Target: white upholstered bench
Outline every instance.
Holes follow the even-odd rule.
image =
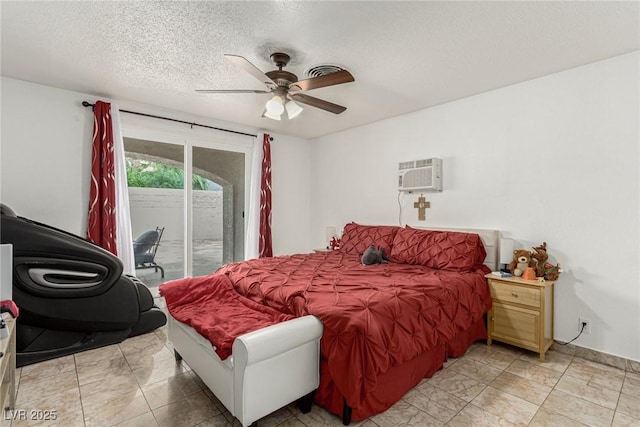
[[[319,365],[320,343],[323,327],[321,322],[314,316],[305,316],[280,323],[245,334],[236,338],[233,344],[231,356],[223,361],[216,354],[211,343],[189,326],[182,323],[169,316],[168,335],[175,348],[176,361],[183,359],[230,412],[234,416],[246,427],[259,419],[298,399],[304,398],[306,411],[310,410],[312,394],[319,384]]]

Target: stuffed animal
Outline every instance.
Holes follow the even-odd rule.
[[[340,249],[341,239],[335,236],[332,236],[329,244],[329,248],[332,250],[336,250]]]
[[[560,264],[554,265],[548,262],[549,257],[546,250],[546,242],[539,246],[533,248],[532,257],[535,262],[536,277],[542,277],[546,280],[557,280],[561,271]]]
[[[509,270],[513,275],[517,277],[522,276],[526,268],[534,266],[530,252],[524,249],[518,249],[513,251],[513,259],[509,265]]]
[[[362,259],[362,264],[367,265],[380,264],[388,262],[388,259],[382,248],[375,249],[377,248],[372,244],[363,254]]]

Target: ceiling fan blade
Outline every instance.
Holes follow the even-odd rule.
[[[254,93],[261,94],[265,93],[270,93],[273,91],[263,90],[195,90],[196,92],[201,93]]]
[[[237,67],[247,72],[267,86],[268,88],[273,89],[278,85],[254,65],[245,58],[241,56],[234,55],[228,54],[224,54],[225,58],[235,65]]]
[[[351,82],[355,81],[355,80],[352,74],[345,70],[340,71],[308,79],[292,83],[289,87],[291,91],[304,91]]]
[[[327,101],[306,95],[302,94],[290,94],[291,98],[298,102],[331,112],[335,114],[339,114],[345,111],[347,108]]]

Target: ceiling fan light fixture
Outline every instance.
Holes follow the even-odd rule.
[[[303,108],[292,100],[289,100],[286,104],[285,106],[288,116],[289,119],[292,119],[298,116],[303,110]]]
[[[263,116],[264,117],[270,118],[270,119],[279,121],[281,120],[281,116],[279,115],[273,114],[268,111],[268,109],[264,111]]]
[[[274,95],[266,104],[266,111],[272,115],[277,115],[278,117],[283,113],[285,109],[282,97],[278,95]]]

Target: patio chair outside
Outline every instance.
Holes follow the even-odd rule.
[[[162,228],[156,227],[156,229],[146,231],[137,237],[133,242],[135,262],[135,269],[145,269],[154,268],[156,272],[161,271],[161,277],[164,278],[164,268],[155,262],[155,256],[165,227]]]

